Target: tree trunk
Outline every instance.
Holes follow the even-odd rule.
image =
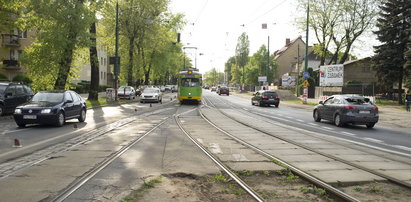
[[[59,61],[60,68],[59,66],[58,74],[54,87],[55,90],[64,90],[69,74],[71,66],[73,53],[74,45],[71,45],[71,44],[64,50],[64,54],[62,57],[60,63]],[[75,34],[70,34],[69,39],[71,40],[75,40]]]
[[[99,82],[100,75],[99,70],[99,65],[96,45],[96,24],[94,21],[90,26],[90,30],[91,38],[90,36],[91,46],[89,47],[90,59],[91,72],[91,76],[90,80],[91,80],[88,98],[88,100],[98,100]]]
[[[130,37],[129,40],[129,63],[128,72],[127,81],[129,86],[133,86],[133,63],[134,47],[134,37]]]

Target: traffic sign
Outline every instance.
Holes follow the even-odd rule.
[[[309,84],[308,80],[306,80],[303,82],[303,86],[309,86]]]
[[[306,79],[308,79],[310,76],[309,72],[304,72],[303,74],[303,78]]]

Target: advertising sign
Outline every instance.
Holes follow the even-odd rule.
[[[267,77],[265,76],[259,76],[258,79],[259,82],[266,82],[267,81]]]
[[[286,74],[282,76],[282,86],[295,86],[296,84],[296,77],[294,76],[290,76],[287,74]]]
[[[343,86],[343,80],[344,70],[344,66],[341,64],[337,64],[339,65],[332,65],[320,66],[320,86]]]

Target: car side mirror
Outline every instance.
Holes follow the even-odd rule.
[[[323,105],[325,103],[323,101],[319,101],[319,104]]]

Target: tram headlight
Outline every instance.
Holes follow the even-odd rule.
[[[187,94],[191,96],[191,92],[190,92]]]

